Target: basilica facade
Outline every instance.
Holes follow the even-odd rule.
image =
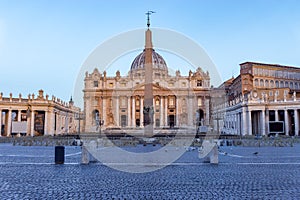
[[[144,128],[145,122],[145,94],[147,90],[145,90],[147,77],[151,76],[151,90],[153,102],[151,104],[154,129],[194,127],[196,125],[210,125],[210,77],[208,72],[204,72],[200,67],[193,71],[189,71],[188,76],[183,76],[179,70],[173,76],[169,74],[166,62],[162,56],[155,51],[152,45],[152,37],[151,30],[147,28],[145,36],[145,49],[138,55],[134,58],[127,75],[121,76],[119,71],[116,71],[115,76],[107,76],[106,71],[100,71],[97,69],[91,72],[86,72],[84,82],[84,107],[85,121],[84,128],[85,132],[97,132],[100,124],[102,129],[118,128],[135,130]],[[151,69],[150,74],[146,73],[146,60],[150,60]]]

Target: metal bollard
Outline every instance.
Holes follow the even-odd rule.
[[[65,156],[65,147],[63,146],[55,146],[55,164],[64,164]]]

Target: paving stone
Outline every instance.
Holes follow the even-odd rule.
[[[201,164],[196,151],[187,152],[172,165],[150,173],[134,174],[117,171],[99,163],[85,165],[75,164],[80,162],[80,155],[66,157],[66,165],[54,165],[54,147],[23,147],[4,145],[0,145],[0,199],[295,199],[299,198],[300,172],[300,144],[293,147],[225,147],[220,149],[228,154],[219,156],[220,165]],[[66,154],[73,154],[79,152],[81,148],[73,147],[66,147]],[[253,152],[259,152],[256,157]]]

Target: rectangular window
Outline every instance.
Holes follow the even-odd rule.
[[[121,98],[121,105],[122,107],[126,106],[125,98]]]
[[[269,91],[269,96],[273,96],[273,91]]]
[[[169,99],[169,104],[170,106],[174,106],[174,99],[172,98]]]
[[[254,75],[257,75],[257,68],[253,68],[253,71]]]
[[[197,87],[201,87],[202,85],[202,80],[197,80]]]
[[[156,99],[155,103],[157,107],[158,106],[160,105],[159,99]]]
[[[202,98],[200,97],[198,97],[198,106],[202,106]]]
[[[98,87],[98,81],[94,81],[94,87]]]

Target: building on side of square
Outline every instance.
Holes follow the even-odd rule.
[[[67,103],[54,96],[50,99],[48,95],[44,96],[44,91],[39,89],[38,95],[30,94],[29,93],[28,98],[23,98],[21,94],[16,98],[10,93],[9,97],[4,97],[2,93],[0,95],[0,117],[1,127],[0,125],[1,136],[7,136],[7,137],[16,135],[31,136],[53,135],[70,134],[74,134],[78,132],[79,125],[79,121],[75,120],[75,117],[80,114],[80,109],[74,105],[72,99]]]
[[[114,128],[135,129],[141,129],[144,125],[144,101],[145,95],[144,91],[145,87],[145,66],[146,54],[144,49],[133,61],[127,76],[121,76],[118,70],[115,76],[110,77],[106,75],[106,71],[100,72],[96,68],[92,73],[86,72],[84,83],[84,103],[85,123],[84,128],[85,132],[98,132],[97,116],[103,123],[102,129]],[[163,57],[152,48],[151,30],[148,28],[146,32],[145,47],[151,43],[152,53],[152,76],[154,123],[154,128],[193,127],[197,124],[210,125],[210,77],[208,72],[203,72],[201,68],[196,69],[194,72],[190,71],[188,76],[182,76],[179,70],[173,76],[169,74],[167,65]]]
[[[212,100],[212,111],[212,115],[215,131],[225,134],[246,135],[267,135],[271,133],[276,133],[274,125],[279,121],[282,125],[282,131],[277,130],[279,134],[291,135],[299,135],[299,121],[300,99],[300,68],[280,65],[250,62],[240,63],[240,73],[238,77],[230,79],[223,83],[219,88],[215,88],[212,92],[212,99],[216,96],[218,90],[224,89],[225,101],[219,102]]]

